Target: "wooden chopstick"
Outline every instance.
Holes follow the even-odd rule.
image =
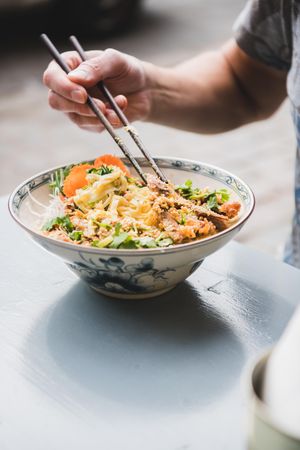
[[[151,167],[158,177],[164,182],[168,182],[167,178],[158,166],[149,152],[145,147],[140,138],[137,132],[130,124],[127,118],[123,112],[117,104],[113,96],[106,86],[104,82],[100,81],[97,85],[101,92],[108,101],[112,108],[115,112],[119,118],[125,129],[129,134],[143,154],[148,161]],[[83,61],[87,60],[85,52],[78,40],[75,36],[70,36],[69,39],[73,46],[76,50],[80,56]]]
[[[114,129],[108,120],[99,108],[91,96],[88,95],[87,100],[87,104],[94,113],[99,120],[104,126],[127,158],[131,163],[146,185],[147,184],[147,180],[140,166],[133,156],[130,151],[120,138],[115,132]],[[49,52],[60,67],[68,74],[70,71],[70,69],[61,56],[57,49],[49,38],[46,34],[42,34],[41,37]]]

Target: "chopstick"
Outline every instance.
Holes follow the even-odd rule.
[[[113,96],[106,86],[102,80],[96,85],[108,101],[112,108],[115,112],[123,125],[125,130],[127,131],[149,163],[151,167],[158,177],[164,182],[168,182],[166,177],[157,165],[149,152],[145,147],[141,140],[137,131],[133,128],[125,115],[116,102]],[[70,36],[69,39],[73,46],[81,57],[82,61],[86,61],[87,57],[83,48],[75,36]]]
[[[147,184],[147,180],[140,166],[133,156],[130,151],[120,138],[116,133],[114,129],[108,120],[99,108],[91,96],[88,95],[86,103],[94,113],[99,120],[104,126],[126,157],[131,163],[145,184]],[[46,34],[41,34],[41,39],[46,46],[49,52],[60,67],[68,74],[70,71],[70,69],[61,56],[57,49],[49,38]]]

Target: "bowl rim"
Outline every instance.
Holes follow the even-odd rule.
[[[136,256],[144,254],[151,255],[168,254],[175,253],[203,246],[210,242],[216,241],[220,239],[225,235],[233,231],[244,224],[252,214],[255,207],[255,197],[253,192],[249,185],[237,176],[230,172],[217,166],[203,162],[186,158],[154,155],[154,159],[163,160],[169,162],[176,160],[180,162],[204,166],[204,167],[215,170],[220,171],[226,175],[233,178],[247,189],[250,196],[250,206],[248,211],[245,216],[228,228],[212,236],[182,244],[173,245],[169,247],[156,248],[130,249],[118,249],[86,247],[74,243],[64,242],[42,234],[34,230],[23,223],[14,211],[13,204],[13,200],[20,189],[38,177],[45,175],[50,172],[66,167],[68,164],[61,165],[45,170],[34,175],[25,180],[16,187],[10,195],[8,199],[8,208],[11,216],[24,230],[40,239],[47,241],[59,247],[62,247],[68,250],[78,250],[86,253],[130,256]],[[180,167],[174,167],[174,170],[180,170]],[[79,164],[83,161],[81,161],[72,164]],[[141,160],[146,158],[136,158]],[[125,157],[120,159],[126,160]]]

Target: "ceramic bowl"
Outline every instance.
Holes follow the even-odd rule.
[[[168,291],[184,280],[196,270],[205,258],[222,247],[232,239],[243,226],[253,211],[254,205],[254,197],[250,188],[239,178],[222,169],[196,161],[174,158],[161,157],[156,159],[157,163],[164,171],[169,179],[177,184],[184,183],[187,179],[191,179],[195,186],[203,187],[207,186],[211,189],[226,188],[231,192],[231,199],[240,201],[242,206],[239,220],[228,229],[208,238],[190,243],[173,246],[168,248],[128,250],[124,249],[103,249],[80,247],[75,244],[58,241],[40,234],[37,225],[37,218],[36,213],[41,213],[43,209],[42,205],[47,205],[49,201],[49,190],[48,185],[51,175],[57,168],[51,169],[34,176],[17,187],[10,197],[9,202],[9,209],[14,220],[29,233],[34,240],[45,249],[63,259],[67,266],[91,287],[99,292],[108,296],[122,298],[144,298],[156,296]],[[148,166],[144,158],[137,158],[140,164],[147,171]]]
[[[271,350],[259,357],[254,364],[248,377],[249,393],[249,417],[248,440],[248,450],[300,450],[300,431],[298,436],[292,436],[275,422],[268,407],[263,401],[261,393],[266,365],[271,353]]]

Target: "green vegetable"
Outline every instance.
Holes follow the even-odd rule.
[[[48,221],[43,227],[42,229],[46,231],[50,231],[56,227],[60,227],[62,228],[69,233],[70,233],[74,230],[74,226],[70,220],[69,216],[64,216],[62,217],[57,217],[53,219]]]
[[[69,235],[70,238],[75,241],[79,241],[83,238],[82,237],[83,232],[82,231],[78,231],[74,230],[75,231],[72,231]]]
[[[92,219],[92,223],[98,227],[106,228],[107,230],[111,230],[112,228],[112,226],[110,224],[102,222],[97,221],[96,219]]]
[[[122,226],[120,222],[118,222],[115,226],[115,234],[117,237],[120,233],[121,228]]]
[[[119,248],[121,244],[125,242],[129,237],[128,233],[124,232],[117,234],[114,235],[113,240],[110,245],[111,248]]]
[[[112,228],[112,226],[111,225],[107,223],[101,222],[100,224],[99,222],[99,227],[106,228],[107,230],[111,230]]]
[[[164,238],[166,239],[162,239],[158,241],[158,246],[161,247],[165,247],[169,246],[173,244],[173,240],[170,238]]]
[[[128,236],[121,244],[119,247],[119,248],[126,249],[135,249],[140,247],[139,242],[139,241],[134,239],[130,236]]]
[[[135,179],[131,177],[126,176],[127,181],[130,183],[136,183],[136,179]]]
[[[93,173],[101,176],[106,175],[113,172],[113,169],[105,165],[103,165],[98,168],[93,168],[87,169],[87,173]]]
[[[101,240],[96,240],[92,241],[91,246],[93,247],[102,248],[106,247],[113,241],[113,237],[111,236],[109,236]]]
[[[214,210],[212,209],[216,209],[218,208],[218,204],[216,195],[214,194],[213,194],[209,196],[207,202],[206,200],[206,205],[209,209]]]
[[[181,219],[179,223],[181,225],[185,225],[186,223],[186,216],[185,214],[181,212]]]
[[[222,189],[221,189],[217,191],[216,190],[216,194],[220,195],[221,196],[221,200],[223,204],[224,203],[228,201],[229,201],[230,197],[230,193],[224,188]]]
[[[73,166],[74,165],[70,165],[62,169],[62,168],[55,171],[51,176],[51,181],[49,184],[49,186],[53,194],[54,195],[58,195],[59,193],[63,193],[63,186],[65,178],[67,177],[69,173]]]
[[[217,210],[219,205],[224,203],[228,201],[230,197],[230,195],[226,189],[219,189],[221,190],[211,192],[207,194],[204,198],[207,207],[212,210]]]
[[[143,237],[139,239],[135,239],[126,232],[122,232],[117,235],[109,236],[101,240],[95,240],[90,244],[94,247],[101,248],[107,247],[115,249],[127,249],[150,248],[165,247],[173,244],[172,238],[167,238],[157,241],[150,237]]]
[[[145,248],[156,248],[158,245],[156,241],[153,238],[149,237],[143,237],[139,239],[139,246]]]
[[[223,188],[218,190],[212,191],[213,192],[202,191],[198,188],[192,188],[192,180],[187,180],[184,184],[176,186],[176,190],[185,198],[192,200],[201,200],[202,203],[207,203],[207,207],[210,209],[217,209],[220,202],[222,204],[229,200],[230,196],[227,190]],[[217,200],[219,196],[219,201]]]
[[[181,185],[177,185],[175,188],[175,190],[179,192],[183,197],[188,199],[193,200],[201,199],[202,193],[200,189],[198,188],[193,188],[192,185],[192,181],[187,179],[185,183]]]

